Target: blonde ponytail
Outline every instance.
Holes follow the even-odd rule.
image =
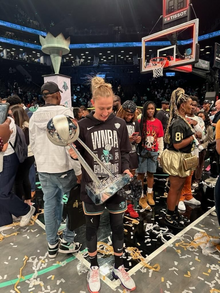
[[[97,97],[107,97],[114,96],[112,89],[112,85],[108,83],[105,83],[105,80],[103,78],[99,77],[96,76],[91,79],[91,85],[92,97],[94,101]]]

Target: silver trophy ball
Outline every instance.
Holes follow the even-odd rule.
[[[78,139],[79,133],[79,127],[77,121],[73,118],[69,116],[65,115],[58,115],[49,120],[49,121],[47,125],[47,135],[49,140],[54,144],[60,146],[66,146],[72,143]]]

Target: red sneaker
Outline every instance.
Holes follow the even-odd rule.
[[[127,207],[126,213],[130,215],[130,217],[134,218],[138,218],[139,216],[139,214],[133,209],[133,205],[131,204],[130,203]]]

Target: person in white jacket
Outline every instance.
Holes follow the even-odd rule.
[[[61,99],[61,91],[56,83],[52,82],[47,82],[41,86],[41,92],[45,101],[45,106],[41,107],[33,114],[29,124],[30,140],[30,146],[35,157],[36,164],[39,177],[44,195],[44,214],[47,242],[48,240],[48,253],[50,258],[55,258],[58,252],[63,253],[73,253],[78,251],[81,247],[80,243],[74,241],[75,232],[68,229],[68,219],[64,232],[62,241],[60,242],[57,234],[62,218],[62,198],[64,194],[69,195],[69,191],[79,183],[81,172],[80,162],[72,160],[66,148],[55,145],[48,139],[46,132],[48,121],[56,115],[68,115],[73,117],[72,111],[64,106],[60,105]]]

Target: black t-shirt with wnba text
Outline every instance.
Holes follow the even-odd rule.
[[[190,127],[189,126],[184,120],[179,117],[172,122],[169,129],[170,137],[170,143],[168,149],[171,150],[175,151],[179,151],[183,153],[188,153],[192,152],[194,143],[193,142],[183,148],[182,148],[178,150],[174,148],[173,144],[177,144],[183,142],[181,141],[193,135],[194,134]]]

